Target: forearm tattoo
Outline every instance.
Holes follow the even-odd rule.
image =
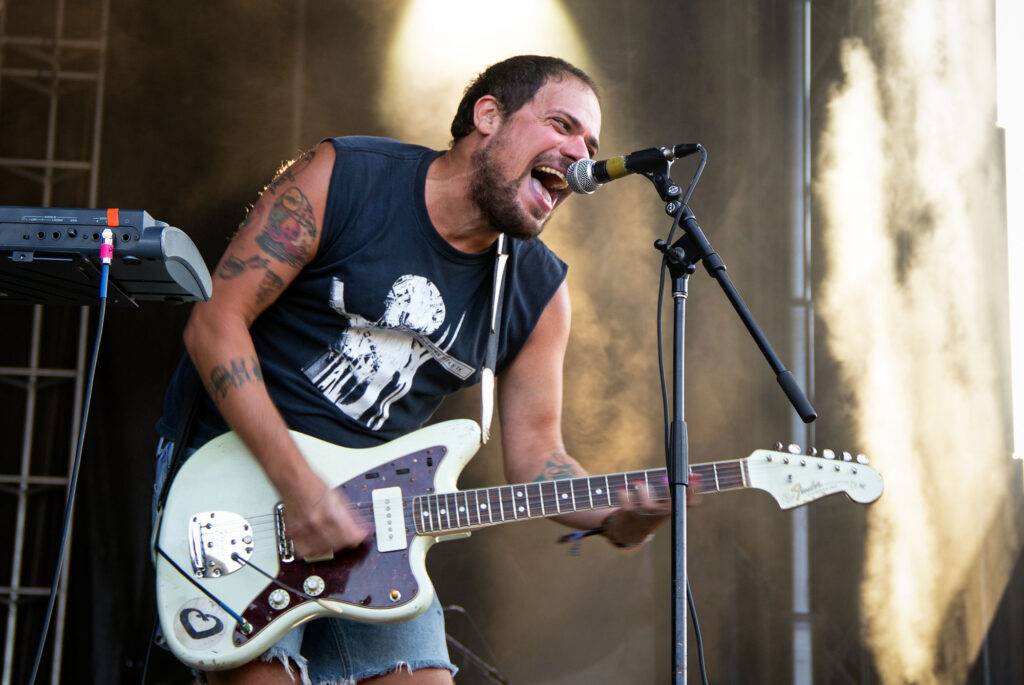
[[[258,361],[254,356],[249,359],[239,358],[230,360],[227,365],[215,365],[209,375],[209,389],[211,394],[221,399],[225,398],[231,390],[237,389],[249,383],[263,383],[262,372]]]
[[[553,455],[547,462],[541,473],[533,480],[536,482],[574,478],[586,475],[579,466],[575,463],[557,455]]]

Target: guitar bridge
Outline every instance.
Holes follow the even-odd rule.
[[[274,507],[275,526],[278,549],[278,554],[281,562],[288,563],[294,561],[294,548],[293,543],[287,534],[285,519],[285,507],[283,503],[279,503]]]
[[[254,550],[252,529],[249,523],[240,515],[225,511],[211,511],[194,514],[191,519],[189,529],[189,546],[194,575],[198,578],[215,578],[238,571],[251,556]]]

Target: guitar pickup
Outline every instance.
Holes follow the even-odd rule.
[[[372,503],[378,553],[406,549],[408,545],[406,533],[404,507],[401,488],[396,486],[377,489],[372,492]]]

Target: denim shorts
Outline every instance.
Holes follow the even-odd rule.
[[[395,624],[372,624],[331,617],[320,618],[300,625],[284,636],[260,657],[264,661],[281,660],[286,670],[294,679],[293,666],[297,668],[303,685],[353,684],[362,680],[404,669],[410,672],[425,668],[444,668],[455,674],[457,669],[450,661],[446,640],[443,611],[436,597],[425,613],[412,620]],[[154,486],[154,504],[167,475],[174,443],[161,439],[157,451],[156,476]],[[206,683],[201,674],[196,673],[199,682]]]

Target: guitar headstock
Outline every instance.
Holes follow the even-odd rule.
[[[790,509],[835,493],[843,492],[856,502],[869,503],[879,498],[883,490],[883,480],[878,471],[868,465],[868,459],[863,455],[853,455],[848,452],[837,453],[831,450],[822,450],[820,454],[813,447],[804,454],[796,444],[785,448],[778,443],[775,450],[756,450],[744,461],[748,474],[750,486],[767,491],[776,499],[782,509]]]

